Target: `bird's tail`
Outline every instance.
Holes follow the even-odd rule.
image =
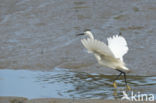
[[[131,72],[130,69],[124,66],[125,67],[122,67],[123,70],[128,73]]]

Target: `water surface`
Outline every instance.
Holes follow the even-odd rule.
[[[124,81],[122,80],[123,78],[117,81],[118,85],[118,89],[114,89],[112,85],[112,81],[115,77],[115,75],[113,76],[108,76],[101,74],[91,74],[83,72],[75,72],[68,70],[70,69],[55,68],[53,71],[49,72],[39,71],[19,70],[0,70],[0,96],[17,96],[31,98],[84,98],[105,99],[118,99],[122,97],[122,91],[125,91],[126,89],[124,85]],[[127,79],[135,94],[136,93],[143,93],[152,94],[156,95],[155,87],[156,81],[156,77],[131,76],[128,76]],[[128,91],[129,94],[132,91]]]

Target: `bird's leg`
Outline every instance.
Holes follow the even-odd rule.
[[[122,72],[120,71],[119,70],[120,74],[118,75],[117,75],[113,82],[114,89],[115,88],[117,88],[117,85],[115,81],[121,76]]]
[[[124,73],[123,71],[125,83],[128,90],[131,90],[130,86],[127,84],[126,75],[125,71]]]

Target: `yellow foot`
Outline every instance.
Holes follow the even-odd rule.
[[[117,85],[115,81],[113,83],[114,88],[117,88]]]
[[[126,85],[127,89],[130,90],[131,90],[131,87],[128,85]]]
[[[114,89],[113,96],[117,96],[117,89]]]

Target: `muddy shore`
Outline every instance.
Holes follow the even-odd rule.
[[[76,1],[70,0],[51,0],[53,1],[45,0],[40,0],[36,1],[28,0],[2,0],[0,6],[1,11],[0,12],[0,68],[3,69],[7,68],[12,69],[48,70],[50,70],[56,67],[67,68],[79,71],[90,72],[102,73],[106,75],[113,75],[118,73],[111,69],[105,68],[98,65],[94,57],[86,53],[84,48],[80,42],[80,38],[76,37],[75,34],[83,32],[83,30],[87,28],[91,29],[94,34],[94,37],[107,43],[106,38],[115,34],[121,32],[126,39],[128,43],[129,48],[129,52],[123,57],[127,65],[132,71],[129,75],[136,75],[147,76],[156,75],[156,62],[155,64],[156,58],[155,52],[156,48],[156,35],[155,37],[156,29],[156,21],[155,23],[156,15],[155,10],[156,0],[100,0],[94,0],[84,1],[80,0]]]
[[[123,101],[119,100],[110,100],[94,99],[64,99],[50,98],[46,98],[42,99],[44,98],[38,99],[29,99],[21,97],[0,97],[0,103],[156,103],[155,101],[151,102],[147,101],[149,102],[135,102],[124,100]]]

